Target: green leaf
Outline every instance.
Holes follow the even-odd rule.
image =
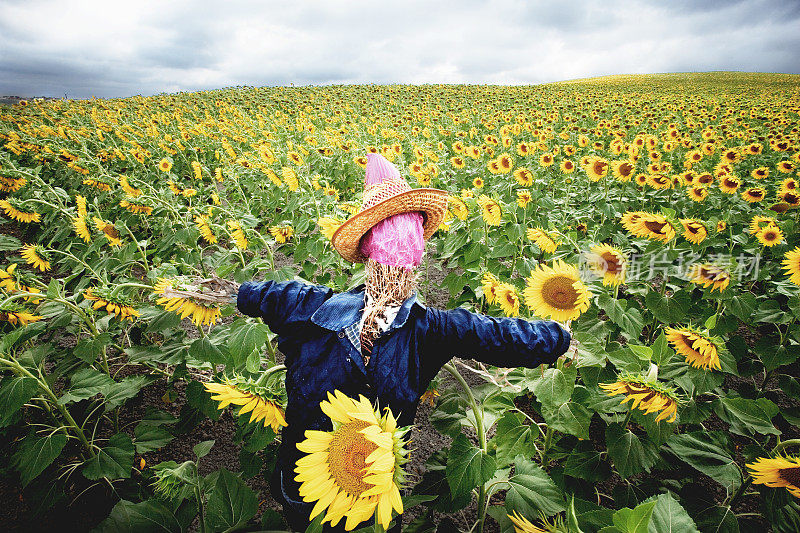
[[[232,530],[243,525],[256,514],[258,507],[258,499],[256,495],[238,476],[223,468],[219,470],[219,474],[207,507],[207,520],[209,527],[215,530]]]
[[[611,475],[611,468],[607,461],[604,460],[604,454],[600,451],[595,450],[593,445],[587,441],[583,441],[578,443],[576,447],[570,451],[564,466],[564,474],[573,477],[579,478],[591,482],[596,482],[608,479]]]
[[[193,451],[198,459],[205,457],[210,451],[215,444],[215,440],[207,440],[197,444],[193,447]]]
[[[670,346],[663,331],[657,338],[651,347],[652,349],[652,361],[659,367],[669,362],[674,357],[675,353]]]
[[[747,319],[751,323],[759,322],[776,323],[786,323],[790,319],[789,315],[780,308],[780,304],[775,300],[769,299],[764,301],[763,301],[756,311]]]
[[[179,327],[181,321],[180,316],[173,312],[164,310],[156,307],[147,307],[140,311],[142,318],[146,319],[152,317],[144,333],[159,333],[166,331],[174,330]]]
[[[766,370],[770,371],[785,365],[791,364],[797,360],[800,355],[800,345],[792,343],[788,343],[780,346],[778,337],[772,336],[765,336],[756,341],[753,350],[759,357],[764,364]]]
[[[162,426],[150,424],[145,421],[141,421],[136,427],[134,431],[135,437],[135,449],[138,454],[143,454],[160,448],[174,439],[174,436]]]
[[[162,502],[155,500],[149,500],[135,504],[126,500],[120,500],[114,507],[109,515],[92,533],[182,533],[181,525],[175,516]]]
[[[698,431],[696,432],[672,435],[667,442],[668,448],[679,458],[694,468],[707,475],[725,487],[731,489],[735,489],[741,484],[742,476],[738,466],[723,447],[727,440],[724,434],[714,431]]]
[[[705,509],[696,516],[697,526],[702,532],[725,533],[739,533],[740,530],[738,521],[733,511],[728,507],[717,506],[709,509]]]
[[[617,325],[630,337],[634,339],[638,339],[642,332],[644,325],[643,319],[638,309],[634,308],[628,308],[628,301],[623,299],[614,300],[610,295],[602,294],[598,297],[598,307],[605,310],[610,319]]]
[[[105,399],[107,412],[121,405],[138,394],[141,388],[142,388],[157,378],[153,376],[144,376],[138,375],[124,378],[122,381],[111,384],[104,388],[103,393]]]
[[[506,509],[509,514],[515,510],[525,516],[537,516],[539,511],[549,516],[562,512],[566,509],[564,497],[561,491],[543,469],[529,459],[520,455],[515,459],[514,475],[508,480],[509,488],[506,494]]]
[[[722,420],[730,424],[730,431],[736,434],[747,436],[747,435],[770,434],[778,435],[782,433],[772,424],[771,418],[778,414],[778,408],[774,403],[765,398],[755,400],[740,398],[723,397],[714,402],[715,411]]]
[[[496,468],[495,460],[469,441],[462,432],[454,440],[447,458],[446,475],[453,497],[467,493],[473,488],[482,484],[488,480],[494,475]]]
[[[0,337],[0,353],[6,352],[11,348],[18,344],[21,344],[39,334],[43,332],[47,327],[47,323],[42,321],[31,323],[23,327],[18,328],[8,333],[4,333],[2,337]]]
[[[579,438],[585,439],[589,439],[589,428],[593,412],[586,407],[578,402],[568,401],[553,409],[543,406],[542,413],[548,426],[562,433],[573,435]]]
[[[553,368],[546,369],[542,376],[536,380],[533,386],[533,391],[537,399],[543,406],[556,407],[569,400],[575,385],[575,381],[577,374],[577,367],[571,366],[563,369]]]
[[[16,251],[22,247],[22,243],[18,239],[10,235],[0,234],[0,251],[4,252],[7,251]]]
[[[630,430],[623,428],[621,424],[609,424],[606,430],[606,443],[609,456],[618,472],[623,479],[643,471],[649,472],[651,467],[655,464],[658,458],[658,447],[646,437],[642,440]]]
[[[691,301],[689,293],[684,291],[679,291],[670,296],[661,295],[658,291],[649,291],[645,297],[645,306],[651,311],[658,321],[667,324],[671,324],[683,322],[687,314]]]
[[[757,303],[756,297],[752,294],[747,292],[733,297],[728,303],[727,306],[731,313],[742,321],[747,322],[751,319],[753,311],[756,307]]]
[[[20,478],[23,488],[27,485],[47,468],[60,454],[67,441],[67,436],[61,432],[40,438],[33,435],[26,435],[12,459],[15,467],[20,472]]]
[[[95,456],[86,461],[83,470],[83,474],[87,479],[96,480],[104,477],[110,480],[130,477],[134,454],[134,444],[130,437],[122,432],[112,436],[105,447],[96,452]]]
[[[96,361],[100,360],[103,348],[111,343],[111,337],[109,333],[105,332],[95,337],[79,340],[73,351],[76,356],[88,364],[92,364]]]
[[[663,493],[656,498],[649,527],[649,533],[700,533],[694,522],[685,509],[668,493]]]
[[[11,423],[15,414],[38,392],[38,384],[35,379],[27,377],[16,377],[6,376],[0,383],[0,427],[4,427]]]
[[[68,403],[90,398],[104,391],[115,383],[113,379],[106,374],[99,371],[93,368],[89,367],[80,369],[73,374],[70,379],[70,389],[59,400],[59,404],[66,405]]]
[[[193,342],[189,349],[189,355],[199,361],[211,363],[212,365],[225,364],[228,362],[222,351],[206,337],[200,337]]]
[[[231,327],[231,334],[227,344],[233,358],[235,367],[243,366],[247,358],[254,350],[259,349],[264,345],[268,338],[268,327],[262,323],[251,322],[244,319],[240,319],[233,323]]]
[[[639,504],[636,508],[632,509],[626,507],[615,512],[612,519],[615,527],[622,533],[648,533],[651,518],[656,502]]]
[[[496,434],[492,440],[497,445],[496,453],[497,467],[502,468],[512,463],[517,454],[530,455],[533,450],[533,440],[531,432],[531,427],[525,423],[526,420],[522,414],[514,412],[507,412],[503,417],[498,420]]]

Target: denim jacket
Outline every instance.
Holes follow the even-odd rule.
[[[295,281],[281,282],[244,282],[239,289],[237,307],[244,315],[261,318],[278,337],[278,347],[285,356],[288,403],[286,413],[288,427],[284,428],[275,475],[282,473],[281,493],[288,503],[299,502],[298,483],[294,481],[294,464],[303,454],[295,448],[307,429],[328,431],[332,429],[331,420],[320,410],[319,403],[336,389],[356,399],[360,393],[383,408],[388,406],[398,418],[399,426],[412,425],[421,396],[443,365],[455,356],[474,359],[502,367],[535,367],[543,363],[551,364],[569,348],[570,334],[555,321],[529,321],[517,318],[496,318],[472,313],[464,309],[440,310],[425,307],[417,301],[416,294],[405,300],[389,329],[374,341],[369,364],[365,367],[359,346],[357,328],[364,305],[364,284],[344,293],[335,293],[328,287]]]

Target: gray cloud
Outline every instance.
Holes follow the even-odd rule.
[[[210,2],[140,0],[133,8],[99,0],[63,3],[52,0],[0,0],[0,94],[88,97],[109,97],[211,89],[225,86],[348,83],[535,83],[607,74],[718,70],[766,71],[800,73],[800,3],[777,0],[700,1],[680,0],[666,3],[653,0],[596,2],[587,0],[560,3],[517,0],[468,0],[440,3],[411,0],[400,3],[379,3],[362,0],[271,2],[244,1]]]

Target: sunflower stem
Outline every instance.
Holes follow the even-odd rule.
[[[274,365],[263,372],[256,382],[256,386],[265,386],[268,378],[273,374],[282,371],[286,370],[286,365]]]
[[[629,410],[624,420],[622,425],[623,429],[627,429],[627,427],[632,417],[633,411],[633,409],[629,409]]]
[[[784,441],[780,442],[773,448],[772,453],[773,455],[778,453],[782,451],[786,448],[792,446],[800,446],[800,439],[791,439]]]
[[[484,455],[487,451],[487,445],[484,425],[482,411],[478,406],[471,389],[459,372],[450,362],[443,366],[458,382],[466,394],[474,414],[476,423],[476,430],[479,442],[479,446]],[[485,484],[481,484],[479,488],[477,513],[478,511],[478,533],[483,533],[485,519],[486,503],[486,489]]]
[[[738,502],[752,483],[752,477],[748,477],[748,479],[743,483],[742,483],[733,496],[730,501],[728,507],[732,509]]]
[[[150,268],[145,252],[139,244],[138,240],[135,237],[132,232],[128,227],[126,223],[122,222],[122,227],[124,228],[135,244],[142,258],[146,272],[149,272]]]

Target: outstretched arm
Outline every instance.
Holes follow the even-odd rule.
[[[532,368],[544,363],[551,364],[570,347],[571,336],[568,330],[555,321],[530,321],[518,318],[498,318],[472,313],[464,309],[445,310],[427,309],[428,331],[424,364],[428,366],[432,377],[453,356],[472,358],[492,365],[506,367],[522,366]]]

